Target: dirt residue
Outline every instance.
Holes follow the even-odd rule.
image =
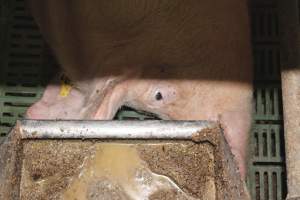
[[[87,157],[93,156],[95,149],[101,149],[104,143],[100,142],[96,144],[88,141],[83,142],[77,141],[65,141],[50,140],[46,141],[31,141],[25,142],[23,150],[25,157],[23,163],[21,187],[22,200],[40,200],[45,199],[54,200],[58,200],[62,199],[62,194],[79,175]],[[173,199],[184,200],[188,197],[183,193],[202,199],[208,190],[215,195],[215,187],[209,188],[209,181],[215,176],[214,167],[214,147],[208,143],[199,145],[192,142],[146,143],[141,142],[137,144],[130,144],[135,148],[140,156],[154,173],[163,175],[172,179],[184,193],[170,189],[161,189],[151,194],[150,199]],[[102,193],[108,189],[102,188],[104,184],[97,182],[89,187],[87,195],[88,199],[94,199],[102,195],[110,200],[112,192]],[[118,195],[123,193],[117,184],[113,193],[118,192],[114,195],[118,199],[129,199],[124,195]],[[101,187],[101,194],[98,192]]]
[[[216,146],[209,141],[197,143],[186,141],[113,141],[85,141],[77,140],[73,141],[61,140],[26,140],[19,144],[17,138],[12,145],[19,148],[7,153],[1,151],[1,153],[12,164],[6,163],[6,169],[0,169],[1,183],[2,199],[15,199],[10,197],[21,195],[21,200],[62,200],[64,192],[80,179],[85,180],[84,177],[92,177],[86,189],[85,196],[88,200],[101,199],[118,199],[123,200],[132,199],[132,192],[126,196],[128,184],[119,180],[120,175],[116,175],[116,170],[121,173],[119,169],[125,169],[125,164],[131,152],[135,152],[140,164],[136,176],[137,180],[147,181],[137,187],[132,187],[130,191],[138,191],[137,188],[146,187],[152,191],[148,196],[150,200],[167,199],[174,199],[183,200],[196,198],[208,200],[215,199],[245,199],[246,195],[244,185],[239,179],[236,166],[229,148],[222,136],[215,136]],[[113,166],[120,167],[115,170],[106,164],[109,160],[117,162]],[[103,170],[105,166],[115,176],[114,180],[107,174]],[[94,175],[84,176],[83,169],[95,173]],[[128,151],[124,146],[131,146],[132,151]],[[93,179],[96,173],[100,175]],[[126,160],[122,161],[121,154]],[[115,146],[121,144],[122,148]],[[83,187],[75,187],[76,190]],[[92,167],[90,171],[87,166]]]
[[[219,126],[212,126],[214,127],[206,128],[202,129],[202,130],[197,132],[193,134],[192,135],[192,141],[197,143],[202,142],[208,142],[212,144],[213,145],[217,145],[218,141],[218,136],[221,130]]]
[[[54,140],[50,141],[33,141],[25,142],[23,151],[24,151],[25,158],[23,162],[22,178],[21,187],[22,200],[40,200],[45,199],[52,200],[56,200],[60,199],[59,192],[67,186],[69,182],[69,178],[78,173],[80,166],[81,166],[91,147],[91,142],[81,142],[81,143],[69,141],[61,141]]]
[[[175,190],[160,190],[150,196],[149,199],[150,200],[187,200],[189,199],[177,191]]]
[[[19,185],[21,172],[22,162],[21,163],[22,157],[22,150],[21,139],[18,133],[19,124],[17,124],[8,137],[1,143],[0,148],[0,199],[6,200],[11,199],[19,199],[20,186]]]
[[[214,151],[213,146],[207,143],[200,145],[198,145],[192,142],[184,142],[175,144],[173,143],[157,145],[146,145],[148,146],[139,145],[137,149],[139,150],[141,158],[146,161],[149,166],[151,171],[155,172],[155,173],[164,175],[170,178],[185,192],[197,198],[203,199],[203,194],[205,194],[207,189],[208,179],[215,177],[214,164]]]

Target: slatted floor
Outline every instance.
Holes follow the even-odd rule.
[[[255,121],[252,130],[250,150],[251,154],[248,180],[249,186],[253,199],[258,200],[270,200],[285,199],[286,193],[286,181],[283,131],[282,104],[282,100],[280,74],[280,69],[279,20],[277,4],[276,0],[253,0],[251,9],[252,23],[253,57],[254,55],[255,91],[254,95],[255,99]]]

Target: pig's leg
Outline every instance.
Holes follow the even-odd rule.
[[[251,125],[252,120],[251,119],[251,110],[242,110],[244,111],[237,112],[233,112],[223,113],[220,117],[220,121],[221,125],[224,130],[225,137],[237,162],[239,168],[240,174],[242,179],[245,180],[247,169],[247,164],[246,160],[247,156],[247,150],[249,133]]]

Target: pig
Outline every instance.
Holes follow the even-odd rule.
[[[251,123],[252,101],[252,61],[250,39],[250,30],[247,0],[112,0],[74,0],[70,2],[66,0],[28,0],[29,7],[46,41],[54,53],[64,73],[70,80],[70,84],[60,83],[58,77],[47,87],[41,99],[28,109],[26,116],[32,119],[88,119],[107,120],[112,119],[120,107],[124,105],[137,109],[154,113],[162,119],[171,120],[204,120],[219,121],[224,131],[225,137],[238,164],[242,179],[245,179],[248,135]]]

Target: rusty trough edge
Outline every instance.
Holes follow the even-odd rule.
[[[162,120],[136,121],[101,121],[91,120],[87,121],[77,120],[62,120],[57,121],[53,120],[22,120],[18,121],[20,134],[22,139],[184,139],[193,140],[193,139],[197,133],[204,141],[206,137],[204,130],[210,129],[218,126],[218,124],[214,122],[204,121],[166,121]],[[204,137],[201,137],[202,133]]]

